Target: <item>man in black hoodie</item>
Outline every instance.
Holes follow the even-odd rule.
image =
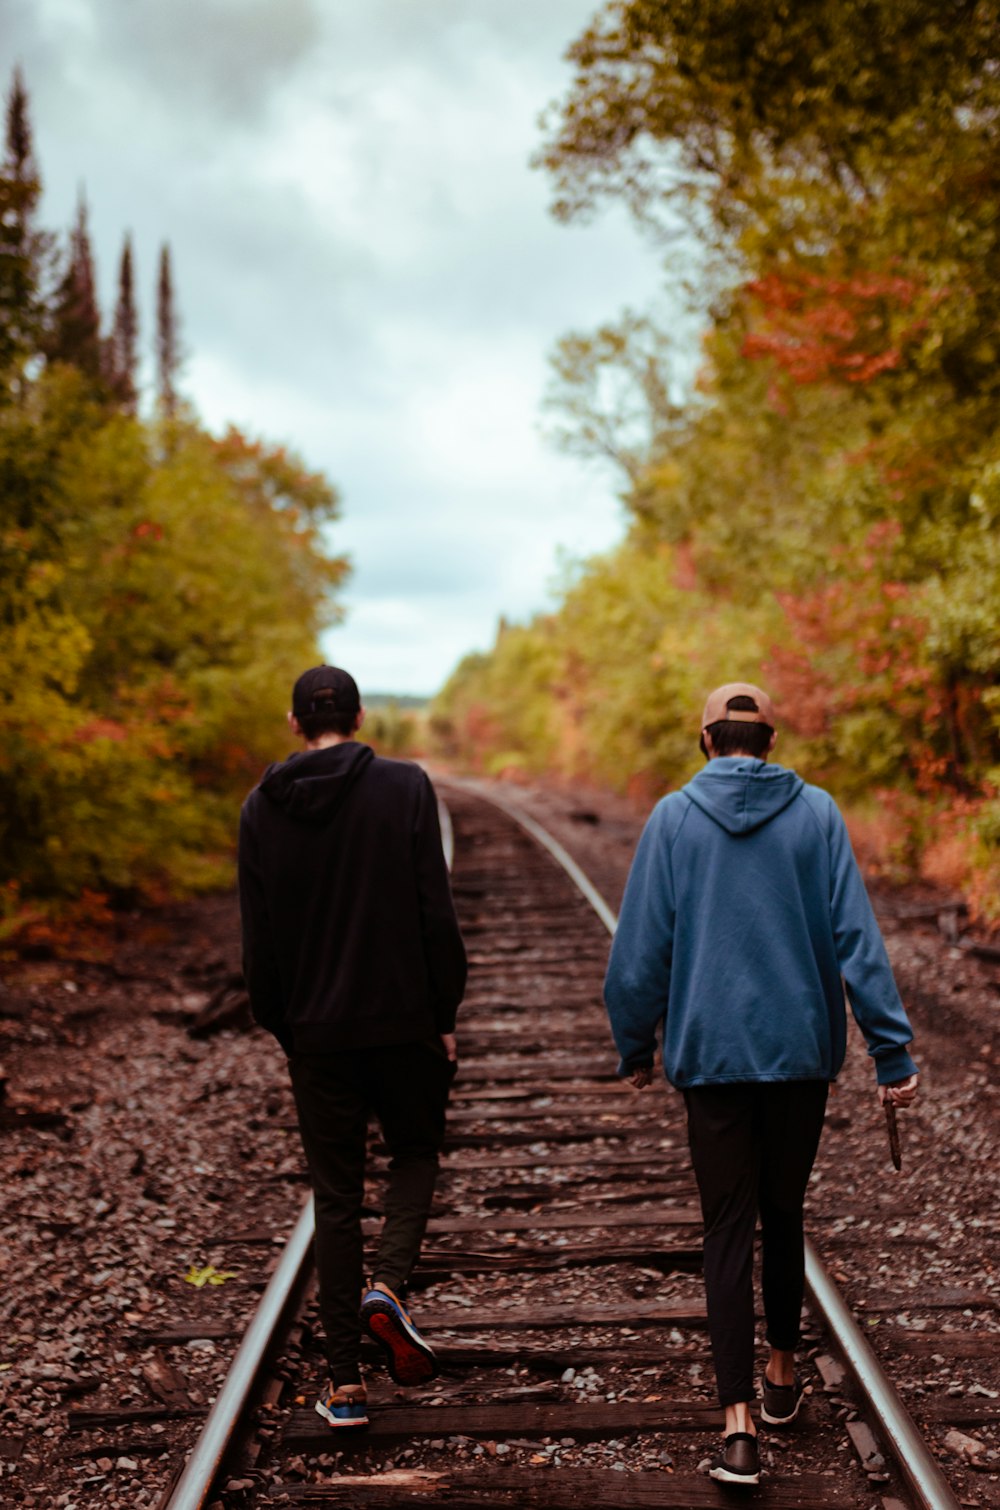
[[[364,1427],[368,1420],[358,1361],[361,1328],[381,1344],[394,1380],[419,1383],[436,1373],[435,1358],[401,1303],[418,1255],[436,1179],[449,1088],[456,1066],[455,1021],[466,980],[466,958],[454,911],[432,784],[418,765],[380,758],[355,738],[365,716],[354,679],[338,667],[320,666],[303,673],[294,686],[289,723],[306,748],[269,769],[243,805],[240,824],[239,875],[244,971],[254,1018],[275,1036],[286,1051],[315,1202],[317,1269],[331,1383],[315,1408],[334,1427]],[[391,1158],[385,1217],[371,1282],[358,1311],[363,1261],[362,1217],[368,1112],[377,1115]]]

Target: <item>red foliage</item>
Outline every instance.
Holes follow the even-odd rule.
[[[86,888],[70,903],[48,911],[44,906],[22,902],[17,882],[12,882],[3,887],[2,910],[5,915],[3,930],[4,943],[14,946],[9,957],[20,950],[54,958],[67,957],[89,960],[107,959],[113,951],[115,918],[106,895]]]
[[[901,366],[905,346],[920,334],[926,323],[915,307],[923,290],[915,280],[894,274],[865,274],[846,278],[796,270],[785,273],[772,273],[747,283],[744,288],[761,314],[761,324],[745,336],[741,353],[749,360],[772,359],[796,385],[840,380],[860,385]],[[904,312],[911,318],[899,321]]]
[[[901,528],[894,520],[872,528],[860,553],[840,552],[834,566],[837,576],[803,594],[785,594],[780,598],[790,633],[786,642],[773,648],[768,671],[789,726],[804,737],[816,739],[832,733],[838,721],[858,712],[875,712],[903,734],[906,748],[905,766],[915,791],[931,798],[972,792],[965,774],[968,730],[975,725],[980,691],[969,683],[955,684],[923,652],[927,626],[911,586],[893,576],[893,556]]]
[[[696,590],[698,583],[697,563],[693,547],[689,541],[682,541],[674,549],[674,583],[678,590],[688,592]]]
[[[77,744],[90,744],[99,739],[107,739],[117,743],[123,742],[129,738],[129,729],[119,721],[97,717],[76,729],[73,736]]]

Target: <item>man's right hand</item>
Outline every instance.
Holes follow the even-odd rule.
[[[454,1033],[440,1034],[441,1042],[445,1050],[447,1058],[451,1062],[457,1062],[458,1057],[457,1050],[457,1038]]]
[[[878,1087],[878,1096],[881,1104],[891,1103],[895,1107],[904,1108],[912,1104],[916,1097],[919,1085],[919,1075],[913,1074],[902,1081]]]
[[[652,1084],[654,1071],[652,1066],[636,1069],[628,1078],[631,1085],[636,1089],[640,1091]]]

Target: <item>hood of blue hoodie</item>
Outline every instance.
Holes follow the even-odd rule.
[[[754,832],[787,808],[803,788],[805,782],[791,770],[747,756],[716,757],[683,788],[684,793],[708,816],[731,835],[738,836]]]
[[[335,816],[358,780],[375,757],[372,748],[359,742],[347,741],[327,747],[296,753],[284,761],[269,766],[258,788],[266,797],[280,806],[292,817],[303,822],[327,822]]]

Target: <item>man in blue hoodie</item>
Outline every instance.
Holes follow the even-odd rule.
[[[830,795],[766,759],[775,746],[775,716],[769,695],[750,683],[730,683],[713,691],[704,708],[701,745],[709,764],[688,785],[661,800],[647,822],[630,871],[605,983],[605,997],[620,1058],[619,1073],[640,1090],[650,1084],[658,1035],[667,1080],[685,1095],[691,1152],[704,1218],[704,1266],[709,1328],[720,1402],[725,1409],[725,1440],[710,1474],[725,1483],[758,1483],[759,1455],[752,1415],[754,1342],[753,1241],[758,1212],[762,1230],[762,1290],[770,1353],[762,1381],[761,1417],[771,1425],[787,1425],[797,1416],[803,1389],[793,1370],[804,1287],[803,1199],[822,1130],[828,1087],[842,1067],[846,1048],[845,990],[874,1062],[880,1099],[905,1107],[917,1093],[916,1067],[906,1048],[913,1036],[841,815]]]

